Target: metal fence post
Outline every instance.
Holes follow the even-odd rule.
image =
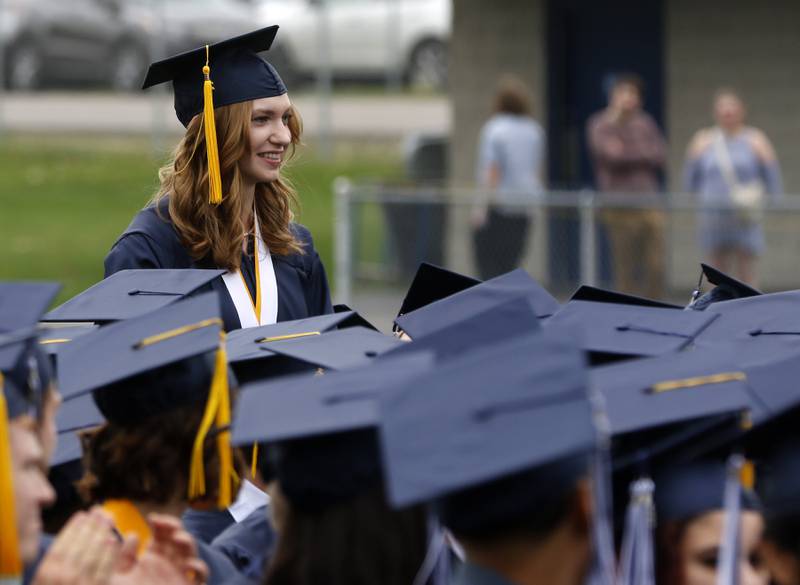
[[[581,284],[596,286],[597,276],[596,263],[597,265],[596,246],[595,205],[595,193],[592,191],[584,190],[579,193],[579,214],[580,236],[580,272]]]
[[[350,180],[345,177],[337,177],[333,182],[335,201],[334,250],[336,298],[338,303],[350,304],[352,292],[352,239],[351,204],[352,184]]]

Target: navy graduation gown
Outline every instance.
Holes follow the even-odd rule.
[[[159,268],[172,269],[191,268],[216,269],[209,257],[196,262],[189,254],[180,241],[178,234],[169,218],[168,201],[165,197],[155,206],[149,206],[137,214],[126,230],[115,243],[105,260],[105,277],[123,269],[146,269]],[[277,321],[294,320],[333,312],[326,274],[308,229],[299,224],[291,224],[290,228],[305,250],[305,254],[271,255],[278,289],[278,306]],[[208,287],[218,292],[222,301],[222,316],[226,331],[240,328],[241,324],[232,299],[222,279],[218,277]],[[248,289],[254,299],[256,288],[254,257],[243,253],[241,271]]]

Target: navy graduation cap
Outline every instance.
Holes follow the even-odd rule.
[[[135,376],[213,352],[219,348],[222,328],[219,316],[219,301],[216,293],[208,293],[161,308],[140,317],[111,324],[76,339],[65,346],[60,355],[60,389],[65,400],[107,387]],[[196,392],[191,383],[181,390],[180,384],[168,390],[177,393],[184,391]],[[193,377],[186,370],[187,380]],[[157,405],[153,404],[153,410],[158,411]],[[125,396],[132,401],[136,397]]]
[[[278,30],[279,26],[271,26],[171,57],[154,63],[149,68],[141,89],[172,81],[174,90],[176,115],[183,125],[187,126],[194,116],[204,111],[204,67],[209,66],[210,80],[213,84],[213,102],[215,107],[285,94],[287,89],[274,67],[257,54],[270,49]]]
[[[470,353],[411,380],[389,388],[380,397],[380,431],[390,499],[398,507],[441,498],[529,470],[547,467],[548,471],[538,478],[540,486],[546,476],[547,490],[556,491],[559,476],[567,483],[577,480],[575,474],[586,472],[586,460],[576,468],[573,463],[558,464],[587,454],[595,443],[595,431],[587,391],[588,383],[583,354],[571,340],[539,334],[533,334]],[[526,502],[533,503],[539,490],[525,481]],[[478,506],[466,516],[477,515],[482,506]]]
[[[707,264],[701,263],[701,274],[698,286],[688,307],[695,310],[704,310],[709,306],[718,302],[762,295],[760,291],[738,280]],[[701,296],[701,289],[703,276],[716,287]]]
[[[426,335],[417,336],[412,340],[386,353],[384,357],[393,357],[421,351],[432,351],[438,360],[443,361],[460,356],[467,352],[539,331],[541,327],[539,320],[526,296],[516,296],[476,314],[465,314],[461,320]]]
[[[296,376],[271,382],[250,384],[242,389],[233,424],[233,444],[267,443],[266,449],[282,489],[294,506],[300,509],[317,510],[381,486],[382,480],[381,461],[374,427],[377,421],[377,399],[389,380],[399,381],[411,378],[429,369],[433,363],[432,356],[419,353],[412,356],[389,360],[359,368],[314,377]]]
[[[358,313],[351,311],[322,315],[313,317],[232,331],[228,336],[228,359],[231,364],[264,359],[276,355],[271,348],[278,342],[314,336],[318,336],[339,328],[346,328],[356,323],[360,324]]]
[[[480,280],[448,270],[443,268],[423,261],[420,265],[408,290],[398,313],[398,317],[417,310],[434,302],[445,298],[479,284]]]
[[[292,376],[271,381],[253,383],[242,387],[233,422],[233,445],[246,445],[255,442],[276,442],[354,430],[375,426],[378,418],[377,399],[389,383],[409,379],[431,369],[434,363],[431,353],[419,352],[413,355],[394,358],[343,371],[332,372],[319,376]]]
[[[763,415],[764,405],[749,389],[748,376],[734,355],[727,351],[709,350],[705,351],[689,351],[652,358],[623,362],[591,369],[592,386],[604,397],[611,434],[615,440],[614,468],[618,469],[671,452],[683,444],[701,449],[699,437],[704,439],[703,449],[709,450],[712,442],[722,442],[732,436],[741,435],[745,424]]]
[[[545,330],[557,330],[563,327],[584,327],[584,335],[582,341],[584,349],[594,354],[593,359],[598,363],[615,357],[654,356],[680,351],[685,348],[705,329],[714,321],[716,315],[705,312],[678,311],[674,309],[584,301],[571,301],[544,323]]]
[[[57,360],[57,354],[64,344],[68,343],[76,338],[91,332],[99,326],[89,322],[71,326],[63,326],[49,327],[47,324],[39,329],[38,343],[45,353],[52,357],[54,365]]]
[[[581,285],[575,292],[570,299],[572,301],[589,301],[628,305],[680,309],[684,308],[677,305],[660,301],[614,291],[604,289],[588,285]]]
[[[367,329],[361,326],[362,319],[354,311],[347,311],[238,330],[231,332],[228,338],[228,358],[240,384],[303,372],[314,371],[323,365],[313,363],[315,355],[306,353],[301,349],[297,355],[291,353],[277,353],[274,349],[286,342],[327,335],[338,328],[358,327],[364,331],[373,331],[376,337],[382,335],[371,329]],[[330,362],[331,349],[321,349],[320,356],[327,367],[339,368],[334,357]],[[368,339],[374,337],[366,333]],[[343,346],[340,350],[347,351]],[[377,339],[383,341],[383,336]]]
[[[52,381],[52,373],[48,359],[37,346],[37,332],[35,327],[42,314],[52,302],[61,287],[55,283],[0,283],[0,372],[10,419],[25,414],[39,415],[45,393]]]
[[[140,270],[122,270],[99,282],[46,314],[41,320],[51,322],[109,322],[133,318],[163,307],[197,292],[226,271],[222,270],[176,269],[142,269]]]
[[[218,504],[220,508],[229,506],[232,498],[233,470],[228,429],[230,424],[230,375],[224,349],[224,335],[218,296],[214,293],[207,293],[172,304],[139,317],[113,323],[74,340],[66,346],[60,355],[59,370],[62,395],[66,401],[76,400],[91,393],[98,410],[110,424],[136,425],[156,415],[193,404],[205,404],[204,421],[197,430],[196,444],[201,444],[215,427],[217,434],[216,444],[220,461]],[[193,499],[204,495],[203,449],[192,452],[188,498]]]
[[[61,284],[46,282],[41,283],[31,282],[0,282],[0,332],[10,332],[33,326],[52,303],[61,288]]]
[[[791,342],[800,340],[800,291],[787,291],[743,298],[716,303],[709,306],[703,313],[719,316],[709,327],[698,336],[697,341],[709,343],[732,341],[753,338],[770,337]]]
[[[270,343],[270,352],[324,369],[340,370],[365,365],[385,353],[405,343],[391,336],[361,327],[352,327],[319,335],[306,336]]]
[[[395,322],[398,328],[413,338],[434,332],[463,319],[465,315],[480,312],[516,296],[525,295],[537,316],[543,318],[551,315],[559,309],[559,304],[553,297],[521,268],[511,272],[473,286],[398,317]]]

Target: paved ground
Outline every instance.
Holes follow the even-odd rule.
[[[183,129],[173,114],[172,97],[164,92],[138,95],[123,95],[100,93],[43,92],[39,93],[7,93],[0,95],[0,118],[3,128],[15,132],[38,132],[149,133],[155,130],[178,133]],[[436,96],[431,97],[374,95],[376,96],[337,96],[332,99],[327,110],[330,117],[329,128],[334,136],[344,138],[398,139],[416,132],[448,132],[450,124],[450,107],[447,98]],[[294,100],[303,116],[306,135],[317,136],[321,128],[326,110],[314,94],[298,95]]]

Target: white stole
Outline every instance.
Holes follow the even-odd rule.
[[[276,278],[270,252],[262,238],[257,215],[254,209],[255,252],[256,272],[256,284],[257,292],[256,299],[252,298],[240,269],[234,272],[229,271],[221,276],[232,299],[242,328],[246,328],[277,323],[278,293]],[[256,305],[260,299],[260,315],[256,315]]]

